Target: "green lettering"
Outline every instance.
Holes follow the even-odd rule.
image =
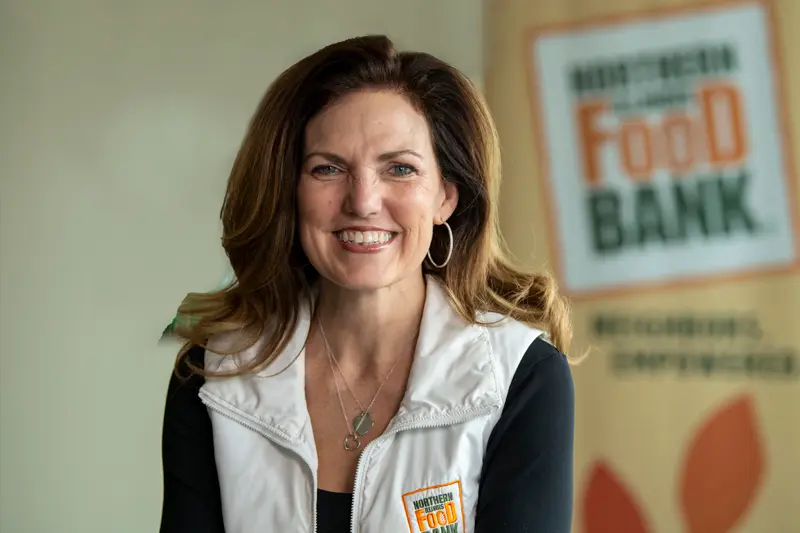
[[[666,366],[667,358],[665,354],[659,353],[651,353],[640,351],[633,356],[633,366],[644,372],[652,372],[661,370]]]
[[[697,228],[700,234],[707,237],[710,233],[708,214],[709,200],[714,197],[713,181],[707,180],[698,180],[692,184],[688,184],[684,181],[678,179],[673,181],[673,195],[676,211],[676,237],[683,240],[690,236],[689,228]]]
[[[649,374],[672,371],[680,375],[698,375],[709,378],[721,375],[731,375],[755,378],[797,378],[800,374],[797,354],[790,350],[784,351],[770,351],[758,353],[723,353],[703,352],[694,354],[650,352],[643,350],[635,353],[614,353],[611,359],[612,370],[618,373],[628,371]]]
[[[686,317],[678,320],[678,324],[676,328],[680,335],[689,337],[693,337],[695,334],[695,321],[690,317]]]
[[[728,373],[744,373],[747,369],[747,357],[738,356],[738,355],[727,354],[717,359],[718,367],[718,371],[724,371]]]
[[[593,328],[595,336],[601,337],[606,336],[613,336],[618,334],[615,317],[600,314],[595,316]]]
[[[638,239],[638,244],[643,245],[653,241],[667,243],[667,237],[664,222],[664,214],[658,196],[657,191],[650,185],[645,185],[638,188],[636,192],[636,206],[635,211]]]
[[[758,228],[757,222],[746,204],[746,192],[750,177],[747,172],[743,171],[736,176],[731,178],[719,177],[717,183],[722,219],[722,224],[726,234],[730,234],[737,227],[742,227],[749,233],[755,233]]]
[[[611,360],[612,366],[612,370],[616,372],[621,372],[633,369],[633,358],[631,354],[618,352],[613,354]]]
[[[605,254],[618,251],[624,245],[620,208],[620,197],[616,191],[607,189],[589,192],[589,211],[594,250],[601,254]]]
[[[792,353],[788,353],[785,358],[785,372],[787,376],[795,376],[800,374],[800,365],[797,364],[797,357]]]
[[[755,374],[760,377],[774,377],[781,376],[788,377],[791,375],[786,373],[786,362],[787,356],[779,353],[774,353],[772,354],[762,355],[756,359],[755,370]]]

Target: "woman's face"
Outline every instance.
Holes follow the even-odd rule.
[[[335,102],[310,121],[306,129],[304,155],[298,189],[299,236],[303,249],[311,263],[324,278],[344,288],[362,290],[380,289],[420,274],[421,267],[431,242],[433,225],[443,223],[453,212],[457,203],[456,186],[442,179],[434,154],[428,122],[402,95],[388,91],[361,91],[348,94]],[[438,263],[445,258],[434,257]]]

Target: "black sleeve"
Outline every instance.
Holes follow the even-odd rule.
[[[213,438],[210,419],[207,411],[197,394],[204,381],[203,376],[193,375],[187,380],[180,380],[173,374],[169,384],[164,415],[162,439],[163,485],[163,501],[160,533],[224,533],[219,485],[214,454]],[[194,364],[202,367],[204,355],[203,348],[195,348],[188,354]],[[188,367],[180,374],[188,375]]]
[[[569,533],[571,528],[573,487],[574,388],[569,365],[564,355],[544,340],[538,339],[530,345],[513,378],[503,412],[489,439],[485,455],[476,514],[476,533]]]

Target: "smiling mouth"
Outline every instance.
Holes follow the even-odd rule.
[[[357,231],[344,230],[335,233],[340,242],[348,244],[365,245],[377,245],[389,242],[395,235],[393,232],[385,231]]]

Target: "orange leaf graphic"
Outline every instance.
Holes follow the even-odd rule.
[[[610,467],[598,460],[593,467],[583,499],[583,507],[584,533],[648,533],[649,529],[646,524],[639,506],[615,475]]]
[[[689,533],[729,533],[731,529],[743,516],[752,502],[763,476],[764,462],[761,441],[757,430],[752,396],[741,396],[728,403],[716,411],[697,432],[694,439],[690,444],[684,466],[681,487],[681,501]]]

